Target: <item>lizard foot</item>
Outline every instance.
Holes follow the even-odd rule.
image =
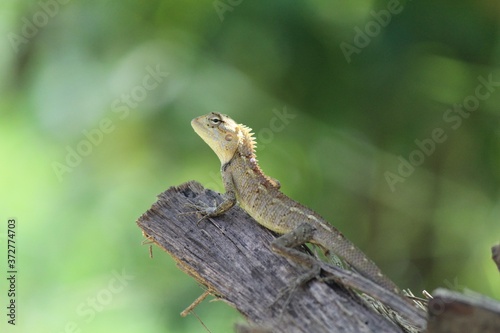
[[[299,277],[289,286],[283,288],[278,292],[278,296],[276,298],[270,306],[271,307],[275,306],[278,302],[280,300],[286,296],[285,301],[280,311],[279,317],[281,317],[284,311],[289,305],[291,300],[300,287],[304,287],[311,279],[318,278],[320,273],[320,268],[318,264],[310,270]]]
[[[201,217],[197,222],[198,225],[203,219],[215,216],[214,212],[215,212],[217,205],[217,203],[215,199],[214,201],[214,205],[210,206],[202,202],[200,204],[196,204],[190,203],[183,206],[186,207],[194,209],[193,211],[190,211],[178,214],[179,216],[193,214],[201,215]]]

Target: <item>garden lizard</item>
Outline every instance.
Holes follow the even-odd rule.
[[[213,207],[197,207],[204,217],[213,217],[223,214],[238,202],[241,207],[261,225],[281,235],[271,245],[273,251],[302,264],[312,268],[302,276],[298,278],[294,286],[300,285],[320,275],[320,267],[314,258],[294,248],[307,242],[318,245],[326,254],[332,252],[342,258],[360,274],[392,292],[399,294],[399,289],[390,279],[383,275],[380,269],[359,249],[338,230],[312,210],[291,199],[280,191],[280,182],[264,174],[258,164],[255,153],[256,143],[254,135],[249,127],[237,123],[227,116],[219,113],[212,113],[192,119],[191,124],[197,134],[209,145],[221,161],[221,172],[225,190],[223,202]]]

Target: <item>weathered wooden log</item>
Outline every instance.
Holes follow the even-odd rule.
[[[429,304],[429,312],[428,333],[496,333],[500,332],[500,303],[479,294],[474,294],[464,295],[444,289],[439,289],[433,292],[433,298]]]
[[[202,203],[209,205],[222,201],[220,195],[210,190],[206,190],[198,183],[192,181],[170,189],[159,195],[158,200],[151,208],[138,219],[137,223],[147,237],[171,255],[181,269],[194,278],[214,295],[234,307],[246,317],[251,324],[266,328],[273,332],[402,332],[401,328],[395,325],[362,302],[357,294],[334,283],[328,283],[314,280],[279,299],[280,290],[290,285],[306,268],[295,265],[272,251],[270,245],[275,235],[255,222],[248,214],[237,206],[220,217],[200,219],[190,206]]]

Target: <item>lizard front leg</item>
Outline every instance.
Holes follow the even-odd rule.
[[[224,200],[219,204],[214,206],[209,207],[205,207],[205,208],[199,211],[204,217],[215,217],[221,215],[227,211],[235,205],[236,201],[236,197],[234,192],[227,192],[223,194],[223,196]]]
[[[222,175],[224,186],[226,191],[223,195],[223,200],[220,204],[212,206],[195,206],[198,210],[198,211],[204,218],[209,217],[215,217],[221,215],[233,207],[237,202],[234,183],[231,175],[223,172]]]
[[[271,246],[273,251],[281,255],[310,268],[309,270],[298,277],[291,285],[280,292],[278,299],[282,297],[288,291],[290,294],[284,306],[286,306],[295,289],[303,285],[320,274],[320,266],[314,257],[312,257],[294,248],[310,241],[313,237],[314,233],[316,230],[313,226],[307,223],[304,223],[299,225],[296,229],[279,237],[272,242]]]

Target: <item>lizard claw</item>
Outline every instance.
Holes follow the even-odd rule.
[[[287,308],[291,301],[291,300],[300,287],[304,286],[308,282],[315,277],[311,277],[311,272],[309,272],[300,277],[289,286],[287,286],[279,290],[278,295],[274,301],[268,306],[273,308],[278,302],[280,300],[286,296],[284,303],[279,312],[279,318],[281,318],[285,309]],[[315,275],[317,278],[316,274]]]
[[[203,219],[210,217],[212,217],[215,210],[215,208],[217,204],[216,200],[214,200],[214,206],[210,206],[204,203],[205,202],[200,202],[200,204],[195,204],[189,203],[184,205],[184,207],[188,207],[196,210],[180,213],[177,215],[179,216],[191,214],[197,214],[202,216],[197,222],[198,225]]]
[[[282,308],[281,313],[287,307],[290,302],[290,301],[297,289],[298,285],[294,284],[295,285],[285,287],[279,290],[278,295],[274,301],[273,301],[269,307],[273,307],[277,304],[279,300],[286,296],[287,296],[284,304]]]
[[[320,269],[318,264],[312,266],[314,267],[300,276],[288,286],[285,287],[279,290],[278,295],[275,300],[271,303],[269,307],[273,307],[277,304],[279,300],[286,296],[284,303],[279,313],[279,318],[281,318],[285,309],[287,308],[291,300],[300,287],[304,286],[313,279],[320,279]]]

